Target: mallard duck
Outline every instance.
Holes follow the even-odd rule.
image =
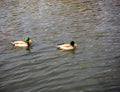
[[[77,44],[73,41],[69,42],[71,43],[65,43],[57,46],[58,49],[65,50],[74,50],[77,46]]]
[[[31,41],[29,37],[25,37],[24,40],[20,40],[11,42],[15,47],[30,47],[30,46],[32,42],[32,39]]]

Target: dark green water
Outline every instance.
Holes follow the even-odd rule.
[[[0,0],[0,92],[120,92],[120,0]],[[29,36],[33,41],[32,47],[31,51],[23,49],[14,49],[10,43],[10,41],[22,39],[26,36]],[[70,40],[74,40],[78,45],[77,50],[73,51],[62,52],[56,49],[56,45],[63,42],[72,41]]]

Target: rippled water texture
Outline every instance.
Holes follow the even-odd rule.
[[[0,92],[120,92],[120,30],[120,0],[0,0]],[[26,36],[29,36],[33,41],[31,50],[22,49],[18,48],[14,48],[10,43],[11,41],[16,40],[22,39]],[[67,51],[63,52],[56,49],[56,45],[65,42],[73,40],[79,45],[75,51]]]

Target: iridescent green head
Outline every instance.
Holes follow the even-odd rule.
[[[71,40],[70,45],[74,46],[75,42],[73,40],[72,42]]]
[[[28,37],[24,37],[24,41],[27,42],[31,39]]]

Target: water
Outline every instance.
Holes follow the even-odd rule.
[[[120,67],[120,25],[120,4],[119,0],[0,0],[0,92],[119,92],[120,90]],[[26,36],[29,36],[33,40],[32,49],[30,50],[15,48],[14,49],[10,43],[11,41],[16,40],[22,39]],[[79,45],[75,51],[69,51],[63,52],[56,49],[56,45],[65,42],[73,40]]]

